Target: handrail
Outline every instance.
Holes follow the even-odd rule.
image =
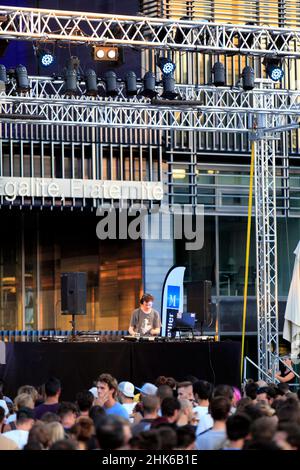
[[[247,366],[247,361],[251,364],[266,377],[269,379],[267,380],[273,381],[273,378],[266,372],[262,369],[247,356],[245,356],[244,359],[244,377],[243,381],[246,382],[247,378],[246,376]],[[275,378],[274,380],[277,382],[279,382],[279,380]]]

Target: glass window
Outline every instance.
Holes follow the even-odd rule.
[[[220,295],[229,296],[243,296],[244,287],[245,271],[246,238],[247,230],[247,217],[219,217],[219,273]],[[256,282],[256,260],[255,221],[253,217],[252,222],[249,268],[248,291],[248,295],[255,295]]]

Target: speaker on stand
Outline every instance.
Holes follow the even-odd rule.
[[[200,325],[201,337],[203,334],[203,328],[204,324],[208,324],[211,318],[211,291],[212,283],[208,279],[203,281],[194,281],[186,283],[187,303],[187,311],[196,313],[196,320]]]
[[[61,313],[64,315],[72,315],[71,326],[72,324],[72,341],[76,340],[75,339],[76,324],[75,319],[77,315],[86,315],[87,276],[85,272],[68,272],[61,274]]]

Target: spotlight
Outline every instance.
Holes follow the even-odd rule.
[[[17,66],[15,70],[15,74],[17,83],[17,91],[20,92],[26,92],[30,89],[28,76],[26,67],[20,64],[20,65]]]
[[[126,74],[125,79],[126,94],[129,96],[133,96],[137,94],[137,81],[135,72],[131,71],[130,71]]]
[[[0,81],[4,82],[6,85],[7,81],[7,74],[5,65],[1,64],[0,65]]]
[[[97,79],[96,72],[92,69],[88,69],[85,74],[86,90],[86,95],[89,96],[95,96],[98,94]]]
[[[212,72],[214,74],[214,78],[213,83],[215,86],[224,86],[225,84],[225,68],[222,62],[216,62],[213,67]]]
[[[242,74],[242,86],[245,91],[248,91],[253,89],[255,85],[254,81],[255,79],[253,67],[247,66],[243,69]]]
[[[162,57],[160,57],[157,64],[158,66],[161,70],[164,75],[168,75],[173,74],[176,68],[176,64],[171,61],[170,59]]]
[[[106,72],[104,79],[106,86],[106,95],[109,96],[114,96],[118,95],[117,80],[117,76],[115,72],[113,71],[110,71]]]
[[[119,61],[119,50],[117,47],[103,46],[94,46],[93,49],[93,59],[96,61],[112,61],[116,62]]]
[[[77,85],[78,79],[78,69],[80,65],[80,61],[78,57],[74,56],[72,56],[69,61],[66,69],[65,70],[65,94],[68,95],[77,95],[78,93]]]
[[[147,72],[144,76],[143,81],[144,85],[143,89],[140,94],[143,96],[150,98],[153,98],[158,94],[155,89],[156,82],[155,79],[155,75],[151,72]]]
[[[175,93],[175,79],[169,75],[163,77],[163,92],[161,95],[162,98],[166,98],[167,99],[172,100],[176,99],[179,95],[176,91]]]
[[[270,79],[271,78],[274,82],[282,80],[284,76],[284,72],[282,66],[282,61],[279,59],[273,58],[269,58],[265,57],[263,64],[266,68],[266,72]]]
[[[55,58],[53,54],[49,51],[45,49],[38,49],[37,51],[37,55],[39,62],[40,65],[46,68],[51,66],[54,64],[55,60]]]

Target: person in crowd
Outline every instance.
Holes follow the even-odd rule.
[[[143,385],[141,388],[137,387],[136,388],[141,394],[143,396],[153,396],[157,394],[157,388],[154,384],[147,382],[143,384]]]
[[[78,443],[79,450],[89,450],[89,443],[93,437],[95,433],[95,429],[93,421],[91,418],[84,416],[80,416],[77,421],[72,427],[70,431],[71,436],[75,438]]]
[[[164,384],[166,385],[161,385],[157,388],[157,392],[156,394],[158,397],[160,401],[160,403],[162,402],[164,398],[169,397],[173,397],[174,395],[172,388],[168,385]]]
[[[134,391],[135,387],[134,386],[131,382],[124,381],[119,383],[118,388],[118,394],[120,402],[127,412],[130,418],[130,421],[133,422],[133,412],[136,405],[134,401]]]
[[[177,426],[184,426],[189,424],[193,425],[197,425],[196,414],[195,416],[193,405],[191,401],[186,399],[179,399],[180,407],[180,411],[179,416],[177,422]]]
[[[158,417],[158,411],[160,407],[160,399],[156,396],[142,396],[143,417],[140,422],[132,427],[132,432],[133,436],[134,436],[142,432],[150,429],[152,424]]]
[[[208,414],[209,401],[211,398],[213,390],[213,386],[209,382],[202,380],[194,383],[193,386],[193,391],[195,400],[195,404],[194,411],[199,422],[203,416]]]
[[[177,445],[176,450],[188,451],[189,450],[195,450],[196,436],[196,431],[194,426],[187,424],[187,425],[179,427],[177,430]]]
[[[227,397],[222,396],[218,396],[211,399],[209,407],[211,416],[213,420],[213,424],[212,428],[205,431],[197,435],[196,444],[196,448],[199,450],[217,450],[223,448],[225,444],[226,440],[226,421],[229,415],[231,407],[231,403]]]
[[[283,450],[295,450],[300,451],[300,427],[296,423],[292,422],[285,422],[283,423],[279,423],[274,438],[274,440],[279,447]]]
[[[76,402],[79,412],[80,416],[84,416],[88,417],[94,401],[94,397],[92,393],[89,390],[85,390],[76,394]]]
[[[49,450],[53,450],[55,451],[60,450],[64,450],[69,451],[78,450],[78,446],[77,442],[70,439],[64,439],[54,443],[50,448]]]
[[[245,409],[248,405],[252,404],[254,402],[248,397],[242,397],[237,403],[236,408],[236,412],[239,413],[243,413]]]
[[[174,397],[167,397],[162,401],[161,406],[161,414],[162,416],[158,418],[152,423],[151,428],[155,428],[163,424],[167,424],[172,427],[176,428],[179,417],[181,406],[180,408],[180,403],[178,399]]]
[[[70,402],[64,402],[60,403],[58,408],[57,413],[60,418],[61,423],[66,433],[67,432],[68,432],[73,425],[74,427],[77,417],[79,413],[78,409],[76,405]]]
[[[98,421],[102,419],[105,414],[106,414],[104,408],[98,405],[95,405],[90,409],[89,416],[93,421],[96,428],[97,426]]]
[[[34,413],[32,409],[28,408],[22,408],[17,411],[16,429],[8,432],[4,433],[4,436],[14,441],[21,450],[27,444],[29,433],[34,424]]]
[[[122,423],[113,416],[109,415],[104,417],[99,423],[96,429],[96,435],[100,449],[112,451],[113,450],[123,450],[125,443],[125,436],[124,429]]]
[[[61,423],[56,421],[52,421],[54,422],[49,422],[45,423],[46,429],[48,433],[49,437],[49,447],[50,447],[56,442],[64,439],[65,435],[64,429]]]
[[[150,294],[144,293],[140,300],[140,307],[134,310],[131,316],[129,328],[128,330],[130,335],[139,334],[145,336],[156,336],[160,334],[161,324],[159,312],[153,309],[153,305],[154,297]]]
[[[38,392],[36,388],[30,385],[24,385],[20,387],[19,388],[17,394],[18,396],[25,393],[25,394],[30,395],[33,401],[35,407],[39,396]]]
[[[129,416],[127,411],[116,399],[118,391],[118,384],[116,379],[109,374],[104,373],[99,376],[97,383],[98,397],[95,403],[103,407],[107,415],[117,415],[129,420]]]
[[[255,405],[257,398],[257,392],[259,388],[258,384],[257,383],[252,381],[253,382],[248,382],[245,386],[245,396],[251,399]]]
[[[3,450],[19,450],[19,448],[15,441],[12,440],[5,436],[2,432],[4,428],[5,424],[5,411],[3,407],[0,407],[0,451]]]
[[[45,384],[45,394],[46,398],[44,403],[39,405],[35,408],[34,413],[35,419],[40,419],[43,417],[44,413],[48,412],[57,413],[59,405],[59,399],[61,392],[61,385],[60,380],[54,377],[50,377]]]
[[[237,413],[228,417],[226,423],[226,431],[228,440],[222,450],[241,450],[243,447],[246,439],[250,437],[250,433],[251,419],[245,414]]]
[[[159,434],[161,443],[161,450],[168,451],[172,451],[176,448],[178,443],[176,430],[169,425],[163,424],[159,426],[157,430]]]
[[[172,377],[160,376],[156,379],[155,384],[158,387],[162,385],[165,385],[169,386],[172,390],[176,390],[177,384],[176,380]]]
[[[272,417],[268,417],[264,416],[256,420],[251,424],[250,429],[252,439],[256,442],[265,442],[272,441],[275,435],[277,428],[277,420]]]
[[[34,402],[31,394],[25,393],[20,393],[14,400],[13,405],[13,413],[7,417],[6,422],[6,424],[3,432],[7,432],[16,429],[16,421],[17,417],[16,412],[20,409],[25,407],[29,408],[34,409]]]
[[[35,424],[34,424],[29,433],[28,437],[28,441],[26,445],[27,451],[29,446],[34,442],[38,443],[41,447],[41,450],[45,450],[49,448],[51,440],[49,431],[47,425],[43,422],[39,422]]]
[[[161,437],[158,430],[149,430],[147,431],[143,431],[131,438],[130,443],[129,441],[129,446],[131,450],[135,450],[156,451],[161,450],[162,446]]]
[[[177,395],[178,399],[186,399],[191,401],[192,402],[194,401],[193,386],[192,382],[188,381],[184,381],[186,382],[181,382],[177,384]]]
[[[293,364],[290,357],[288,356],[283,359],[284,364],[283,365],[280,361],[280,370],[275,374],[275,378],[277,378],[278,379],[280,383],[285,383],[289,384],[294,383],[295,378],[295,374],[294,373],[291,369],[293,369]]]

